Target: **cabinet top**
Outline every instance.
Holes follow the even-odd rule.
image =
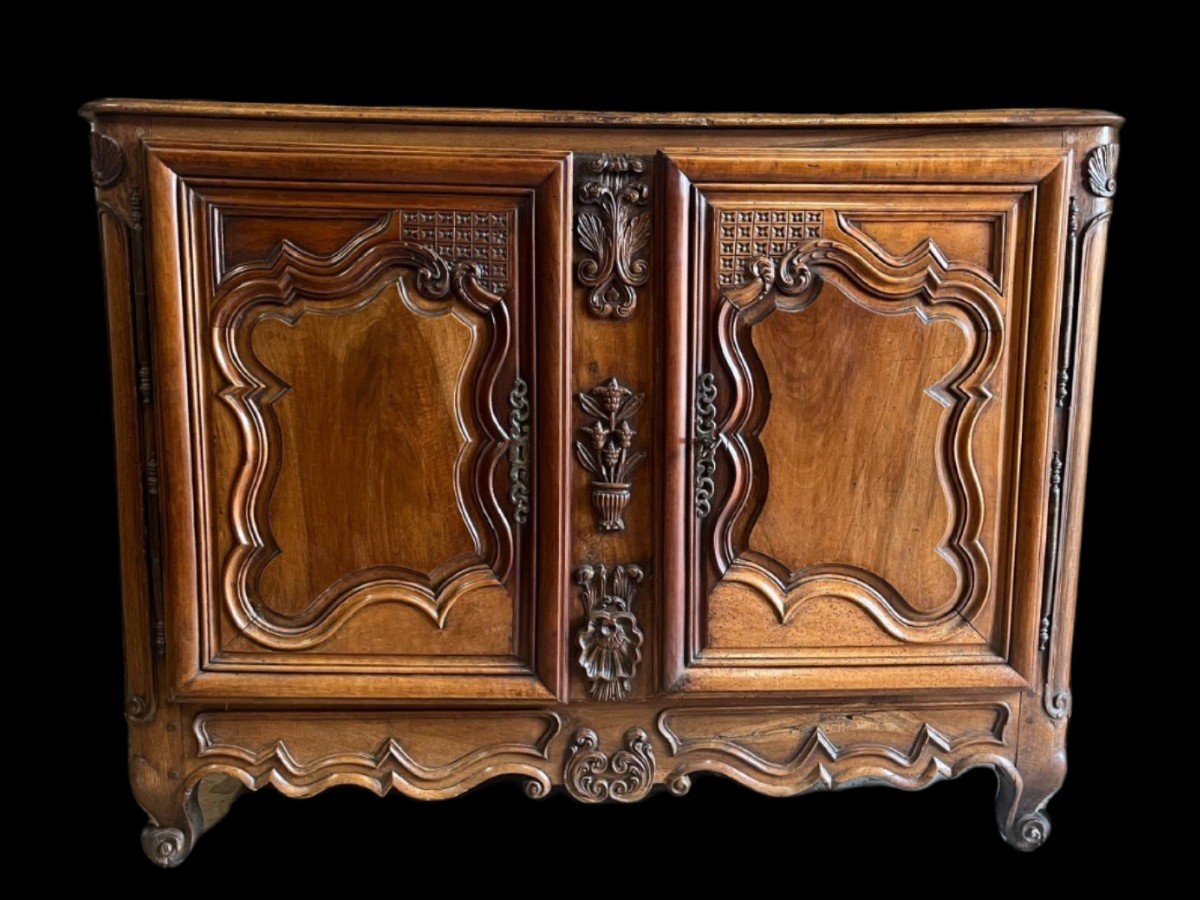
[[[116,114],[149,116],[357,122],[427,125],[561,126],[584,127],[774,128],[893,127],[1003,127],[1120,126],[1124,119],[1107,111],[1049,108],[972,110],[892,114],[678,113],[612,112],[421,107],[363,107],[322,105],[107,98],[86,103],[78,112],[87,119]]]

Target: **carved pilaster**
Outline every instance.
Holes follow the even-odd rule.
[[[644,177],[647,167],[646,160],[633,156],[604,154],[596,157],[581,159],[577,166],[580,179],[575,227],[577,240],[587,255],[577,265],[577,279],[588,290],[588,310],[600,317],[628,318],[635,312],[638,298],[637,290],[649,281],[649,264],[646,254],[651,232],[651,213],[642,209],[649,206],[650,188]]]

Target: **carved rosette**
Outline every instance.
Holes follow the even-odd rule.
[[[1115,194],[1117,185],[1116,178],[1116,172],[1119,150],[1119,146],[1115,144],[1106,144],[1093,149],[1089,154],[1087,160],[1087,182],[1089,189],[1094,195],[1104,198],[1112,198]]]
[[[586,621],[576,637],[581,648],[579,660],[589,680],[591,698],[600,701],[622,700],[628,697],[632,689],[632,681],[641,658],[641,649],[644,639],[633,610],[637,587],[643,580],[642,569],[635,565],[619,565],[614,568],[610,582],[608,568],[602,564],[597,566],[584,565],[575,572]]]
[[[645,453],[634,449],[633,444],[637,433],[630,423],[643,404],[644,395],[634,393],[614,377],[585,393],[579,393],[576,398],[583,409],[594,421],[582,429],[585,439],[575,443],[577,461],[592,475],[591,493],[593,505],[599,517],[599,529],[604,532],[625,530],[623,515],[631,499],[632,476],[645,459]]]
[[[117,141],[106,135],[93,132],[90,136],[91,171],[93,183],[96,187],[103,188],[111,186],[119,180],[124,172],[125,164],[123,151]]]
[[[624,319],[632,316],[637,304],[637,290],[649,281],[649,263],[645,256],[651,232],[651,213],[640,209],[649,205],[649,186],[642,178],[646,168],[645,160],[633,156],[604,154],[582,163],[589,176],[579,187],[579,207],[576,217],[576,236],[581,247],[591,255],[582,259],[577,265],[577,278],[584,287],[589,288],[588,309],[597,316]]]
[[[587,803],[599,803],[608,800],[624,803],[640,800],[649,792],[654,782],[655,756],[647,734],[643,729],[634,727],[625,733],[624,748],[613,753],[611,758],[599,749],[600,743],[596,732],[588,728],[581,728],[575,734],[568,750],[568,758],[564,768],[563,782],[567,790],[574,798]]]
[[[526,382],[518,376],[514,381],[512,390],[509,395],[510,412],[509,419],[509,441],[508,452],[510,485],[509,498],[513,505],[513,518],[516,523],[523,524],[527,522],[529,510],[529,483],[528,454],[530,405],[527,397],[528,389]]]

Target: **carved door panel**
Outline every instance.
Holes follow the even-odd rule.
[[[564,216],[566,154],[543,152],[215,148],[155,144],[148,155],[156,375],[164,465],[158,474],[163,512],[163,596],[168,626],[182,641],[168,662],[177,690],[185,696],[451,697],[551,699],[562,692],[558,630],[564,574],[560,474],[564,455],[564,258],[560,242],[532,238],[559,230]]]
[[[995,153],[880,150],[850,152],[665,154],[662,163],[669,261],[667,314],[668,380],[675,395],[666,424],[665,559],[681,561],[666,574],[667,618],[666,686],[675,690],[818,690],[1023,685],[1034,668],[1049,479],[1021,473],[1049,471],[1047,444],[1054,376],[1061,245],[1065,234],[1069,156],[1058,149]]]

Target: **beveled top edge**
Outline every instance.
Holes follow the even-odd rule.
[[[107,98],[86,103],[78,112],[90,121],[101,115],[129,115],[313,121],[347,121],[425,125],[628,127],[700,128],[953,127],[1121,126],[1125,119],[1107,111],[1070,109],[1001,109],[892,114],[667,113],[640,113],[503,109],[413,107],[364,107],[321,105]]]

